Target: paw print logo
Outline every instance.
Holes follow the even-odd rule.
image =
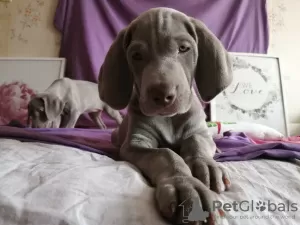
[[[264,202],[260,201],[256,203],[256,209],[261,211],[261,212],[266,210],[266,203]]]

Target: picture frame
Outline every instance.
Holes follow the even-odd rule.
[[[29,85],[37,91],[43,91],[56,79],[64,77],[66,62],[66,58],[52,57],[47,58],[45,57],[38,58],[28,57],[0,57],[0,85],[4,83],[10,82],[17,81],[23,82]]]
[[[275,129],[284,135],[289,137],[289,131],[287,119],[287,113],[286,100],[284,90],[285,90],[279,57],[271,55],[246,53],[229,52],[232,58],[233,68],[233,80],[230,86],[213,99],[210,104],[210,117],[211,121],[230,122],[250,122],[265,125]]]
[[[45,91],[53,82],[55,80],[64,77],[66,63],[66,59],[57,57],[47,58],[17,57],[0,57],[0,125],[7,125],[11,120],[16,120],[25,125],[27,118],[27,107],[30,100],[35,94]]]

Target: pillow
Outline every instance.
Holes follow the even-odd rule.
[[[19,121],[23,125],[27,125],[27,107],[32,95],[36,92],[26,84],[22,82],[12,82],[10,83],[4,83],[0,84],[0,125],[7,125],[13,120]]]
[[[208,127],[211,134],[214,138],[218,138],[223,137],[223,133],[228,131],[237,132],[241,132],[245,133],[248,137],[255,139],[270,140],[281,140],[285,136],[273,128],[269,127],[265,125],[253,123],[243,122],[207,122]]]

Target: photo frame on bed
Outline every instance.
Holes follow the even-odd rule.
[[[273,128],[282,133],[283,135],[288,136],[289,132],[287,121],[287,116],[286,101],[284,91],[284,86],[280,66],[280,62],[279,57],[260,54],[236,53],[231,52],[233,67],[233,80],[230,86],[213,100],[210,105],[211,117],[211,121],[232,122],[252,122],[258,124],[262,124]]]
[[[24,58],[17,58],[13,57],[9,58],[0,58],[0,125],[6,125],[13,120],[16,120],[23,124],[26,124],[27,118],[27,106],[32,96],[37,93],[42,92],[51,85],[53,81],[64,76],[66,60],[65,58],[30,58],[32,57]]]

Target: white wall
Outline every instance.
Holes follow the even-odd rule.
[[[285,83],[285,92],[287,103],[287,109],[289,121],[290,133],[292,135],[300,135],[300,63],[300,0],[268,0],[268,5],[267,3],[269,21],[270,35],[270,43],[268,53],[280,57],[282,72]]]

